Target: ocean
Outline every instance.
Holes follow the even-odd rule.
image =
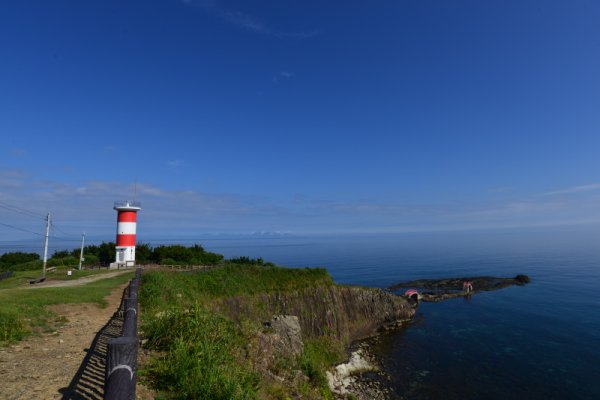
[[[228,257],[241,256],[259,257],[286,266],[327,268],[336,282],[384,288],[400,281],[422,278],[437,278],[482,275],[510,277],[520,273],[529,275],[532,281],[527,285],[478,294],[469,299],[458,298],[438,303],[421,303],[413,321],[406,327],[381,334],[371,343],[373,352],[380,359],[396,398],[425,399],[600,399],[600,263],[600,228],[556,228],[515,232],[511,231],[452,232],[420,234],[283,237],[208,239],[201,242],[208,250],[222,253]]]

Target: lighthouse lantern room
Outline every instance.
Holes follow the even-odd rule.
[[[115,262],[111,264],[111,268],[130,267],[135,265],[136,228],[137,212],[142,209],[140,202],[123,201],[119,201],[114,203],[114,209],[118,212],[117,220],[116,253]]]

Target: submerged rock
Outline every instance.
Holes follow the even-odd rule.
[[[464,296],[483,291],[487,291],[498,290],[510,286],[517,285],[521,286],[530,282],[530,278],[526,275],[520,274],[513,278],[493,277],[486,276],[436,279],[423,279],[411,281],[401,282],[387,288],[392,291],[398,290],[405,288],[428,289],[420,293],[420,299],[424,301],[430,301],[434,302],[456,297]],[[465,291],[462,284],[469,281],[472,286],[472,291]]]

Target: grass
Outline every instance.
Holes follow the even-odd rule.
[[[64,267],[58,267],[52,272],[48,272],[46,276],[48,281],[67,280],[74,280],[82,277],[112,272],[116,272],[113,270],[104,269],[86,270],[78,270],[71,267],[62,266]],[[0,289],[9,289],[24,286],[29,286],[29,280],[36,279],[42,276],[42,269],[37,270],[19,271],[14,272],[12,277],[0,281]],[[67,270],[72,270],[72,276],[67,276]]]
[[[279,361],[274,371],[278,376],[288,376],[286,383],[265,377],[265,371],[255,370],[249,357],[249,346],[263,328],[260,320],[247,320],[257,316],[252,313],[243,316],[238,323],[220,314],[216,304],[229,298],[240,297],[252,304],[264,293],[289,292],[334,284],[326,269],[299,269],[229,263],[225,266],[201,272],[192,273],[153,271],[142,275],[140,299],[142,310],[142,330],[148,340],[147,347],[159,355],[144,368],[150,384],[168,398],[181,399],[185,398],[238,399],[267,398],[286,399],[300,396],[307,399],[323,398],[333,399],[325,377],[325,370],[345,356],[343,344],[333,337],[305,338],[304,354],[297,358]],[[309,379],[305,381],[293,379],[297,370],[302,371]]]
[[[164,314],[145,325],[144,331],[148,338],[150,346],[165,352],[164,356],[154,360],[146,371],[147,375],[152,378],[155,388],[169,393],[167,398],[180,399],[233,399],[253,399],[257,397],[259,377],[252,369],[250,363],[239,354],[244,344],[244,335],[240,328],[224,317],[207,312],[198,305],[189,310],[174,310]]]
[[[166,304],[191,304],[197,301],[199,297],[211,298],[220,297],[228,297],[238,295],[253,295],[278,291],[288,291],[301,289],[318,285],[332,285],[333,281],[325,269],[315,268],[292,269],[273,266],[263,266],[230,264],[200,273],[156,272],[143,275],[142,293],[141,300],[142,306],[148,309],[160,308]]]
[[[325,336],[304,341],[304,351],[298,362],[300,368],[310,380],[312,384],[319,388],[322,396],[326,399],[334,399],[329,389],[324,371],[331,366],[335,364],[343,361],[345,354],[344,349],[340,342],[330,337]]]
[[[55,325],[62,321],[45,307],[56,304],[93,303],[102,307],[106,306],[105,298],[115,288],[131,279],[133,273],[127,273],[118,276],[78,286],[57,288],[26,289],[11,287],[0,290],[0,344],[3,345],[20,340],[30,334],[42,331],[52,331]],[[16,273],[17,276],[9,279],[24,279],[27,274]]]

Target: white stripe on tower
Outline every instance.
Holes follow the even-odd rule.
[[[136,222],[118,222],[117,229],[117,233],[118,235],[125,234],[135,235],[136,233]]]

